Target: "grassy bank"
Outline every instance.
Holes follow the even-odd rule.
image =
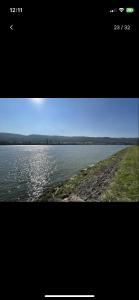
[[[139,201],[139,146],[136,146],[128,148],[128,150],[125,154],[119,165],[119,168],[106,192],[102,195],[102,200],[105,201]]]
[[[104,160],[97,163],[95,166],[82,170],[75,176],[66,181],[62,184],[50,189],[49,192],[45,193],[41,196],[40,201],[64,201],[62,202],[78,201],[139,201],[139,165],[138,161],[139,151],[139,146],[133,146],[122,150],[113,155],[107,159]]]

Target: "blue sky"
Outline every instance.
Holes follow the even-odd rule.
[[[121,137],[138,137],[138,127],[139,99],[125,98],[112,98],[72,99],[44,99],[40,101],[24,98],[14,98],[4,99],[0,98],[0,132],[7,132],[25,134],[48,134],[53,135],[84,136],[98,136]]]

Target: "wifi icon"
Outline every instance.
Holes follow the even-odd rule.
[[[124,11],[124,8],[119,8],[119,11],[122,12]]]

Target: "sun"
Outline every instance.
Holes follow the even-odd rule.
[[[32,101],[37,104],[41,104],[43,102],[44,98],[31,98]]]

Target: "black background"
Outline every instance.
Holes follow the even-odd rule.
[[[138,299],[138,205],[125,203],[121,204],[97,203],[82,204],[68,203],[29,203],[1,204],[0,217],[1,239],[1,299],[44,299],[43,294],[95,294],[97,299]]]
[[[61,294],[95,294],[97,299],[138,299],[138,273],[138,248],[137,244],[138,236],[138,203],[126,203],[90,203],[84,204],[78,203],[0,203],[0,236],[1,240],[0,253],[1,299],[44,299],[44,293]],[[122,33],[113,32],[110,25],[123,21],[120,16],[115,20],[104,14],[109,4],[104,7],[104,3],[95,6],[93,1],[80,2],[64,1],[46,1],[45,7],[41,3],[24,6],[24,15],[19,20],[17,16],[14,22],[17,30],[10,32],[9,26],[13,20],[7,13],[7,7],[1,9],[1,74],[0,97],[113,97],[138,97],[138,59],[137,32]],[[130,20],[125,17],[125,22],[133,22],[132,16]],[[135,24],[137,27],[137,17],[135,17]]]
[[[117,0],[110,4],[101,2],[96,5],[91,1],[82,2],[80,1],[45,1],[45,5],[41,2],[34,4],[23,6],[23,15],[14,17],[10,16],[8,6],[1,8],[1,61],[1,97],[106,97],[138,97],[138,79],[136,73],[138,61],[138,10],[136,3],[136,15],[110,15],[107,9],[119,6]],[[131,24],[135,30],[128,32],[113,32],[112,28],[114,24]],[[126,5],[132,6],[133,1],[126,1]],[[15,30],[11,31],[9,27],[13,23]],[[120,7],[122,5],[120,0]]]

